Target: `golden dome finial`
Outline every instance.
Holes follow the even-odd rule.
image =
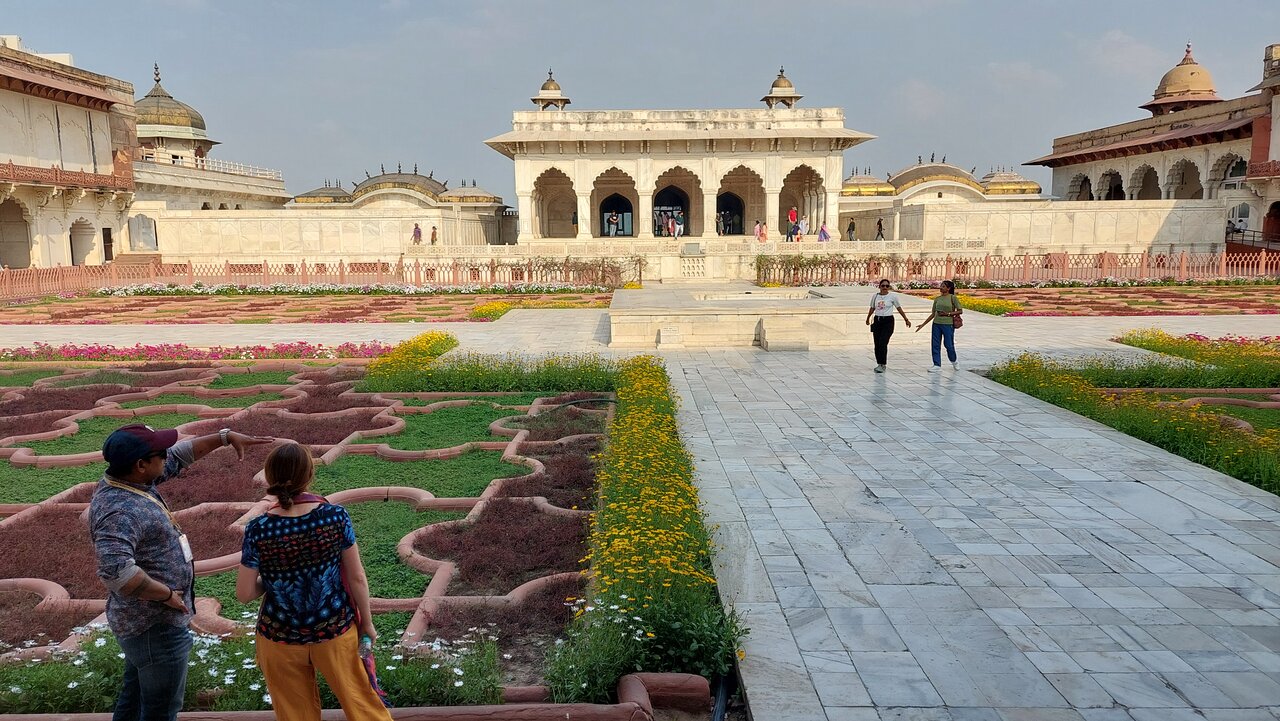
[[[155,83],[159,84],[161,80],[161,76],[158,65],[158,61],[153,65],[154,75],[154,79]]]

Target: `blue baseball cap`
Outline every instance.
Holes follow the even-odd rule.
[[[104,443],[102,450],[104,459],[113,466],[127,466],[152,454],[165,451],[178,442],[178,432],[174,429],[165,429],[157,430],[145,424],[130,424],[122,427],[111,433]]]

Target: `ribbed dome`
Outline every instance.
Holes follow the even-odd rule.
[[[450,189],[439,196],[441,200],[457,199],[466,200],[473,202],[482,202],[485,200],[501,201],[501,197],[475,185],[465,185]]]
[[[301,203],[318,203],[341,202],[349,202],[352,198],[351,194],[347,191],[339,186],[326,184],[325,186],[312,190],[295,197],[293,201]]]
[[[352,196],[359,196],[374,190],[389,188],[400,188],[416,190],[432,197],[437,197],[446,190],[445,185],[431,177],[413,173],[396,172],[394,173],[384,173],[367,179],[357,185],[352,192]]]
[[[980,183],[989,195],[1039,195],[1042,191],[1041,185],[1014,171],[1006,169],[992,170],[981,179]]]
[[[155,84],[148,94],[135,103],[136,121],[137,125],[159,125],[194,128],[201,130],[207,130],[203,116],[190,106],[173,98],[161,85],[158,66],[155,71]]]
[[[775,91],[784,89],[791,90],[795,88],[791,80],[785,77],[784,72],[780,70],[779,74],[770,88]]]
[[[896,191],[895,187],[884,179],[878,178],[867,173],[860,173],[854,173],[844,180],[841,190],[841,196],[892,196]]]
[[[1153,94],[1153,100],[1140,107],[1156,113],[1162,106],[1181,105],[1201,105],[1222,100],[1217,96],[1214,81],[1210,73],[1194,59],[1190,44],[1188,44],[1183,59],[1162,77]]]
[[[548,79],[541,85],[540,90],[543,91],[561,91],[561,87],[557,81],[549,75]]]

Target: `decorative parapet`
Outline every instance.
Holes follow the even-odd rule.
[[[46,168],[9,163],[0,163],[0,182],[46,185],[58,187],[76,187],[88,189],[111,189],[131,191],[134,187],[132,177],[118,174],[102,174],[63,170],[57,166]]]
[[[159,158],[149,155],[140,155],[138,162],[147,163],[163,166],[176,166],[210,172],[265,179],[283,182],[283,176],[281,171],[213,158],[199,158],[179,157]]]
[[[1270,161],[1252,162],[1248,165],[1247,177],[1251,179],[1256,178],[1275,178],[1280,177],[1280,160],[1268,160]]]

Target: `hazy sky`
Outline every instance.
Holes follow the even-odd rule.
[[[1280,41],[1280,0],[812,0],[554,1],[296,0],[0,0],[0,34],[18,34],[37,52],[71,52],[80,67],[131,81],[139,97],[151,89],[151,63],[159,61],[166,90],[204,114],[211,137],[222,142],[214,157],[281,169],[291,192],[300,194],[336,177],[348,184],[399,162],[450,180],[471,179],[515,204],[511,162],[482,142],[510,129],[510,112],[526,109],[551,66],[575,109],[763,107],[759,102],[782,64],[804,97],[802,106],[843,106],[847,126],[879,137],[846,153],[846,168],[869,166],[880,177],[933,152],[964,168],[1018,164],[1050,152],[1052,137],[1145,117],[1137,106],[1148,100],[1161,75],[1179,61],[1188,39],[1224,98],[1238,97],[1261,78],[1263,47]],[[1048,171],[1024,167],[1025,173],[1047,186]]]

